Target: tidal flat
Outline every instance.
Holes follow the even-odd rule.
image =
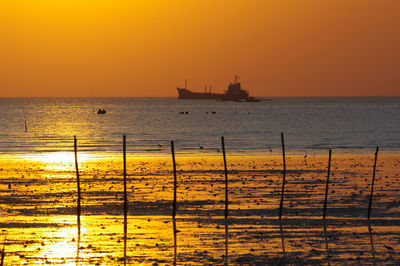
[[[121,265],[128,264],[159,265],[288,264],[360,264],[397,264],[400,260],[400,155],[381,154],[378,159],[372,206],[371,219],[367,220],[374,157],[365,155],[333,155],[328,195],[326,219],[322,219],[327,174],[328,156],[317,155],[299,156],[287,156],[287,167],[282,219],[278,218],[282,183],[282,156],[228,156],[228,180],[229,211],[228,220],[224,218],[225,202],[225,177],[222,157],[177,156],[177,213],[175,222],[172,218],[173,182],[172,161],[170,157],[144,158],[127,157],[128,220],[127,227],[126,256],[124,260],[123,171],[122,159],[116,158],[79,159],[82,209],[80,235],[77,226],[77,187],[74,161],[54,154],[45,159],[11,159],[4,156],[0,162],[0,225],[1,231],[0,246],[4,251],[4,265]]]

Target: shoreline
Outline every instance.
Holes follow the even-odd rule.
[[[16,160],[23,161],[32,161],[36,162],[45,161],[51,161],[51,157],[55,157],[52,161],[57,162],[62,162],[62,157],[64,157],[66,162],[70,162],[74,155],[73,150],[69,151],[40,152],[34,153],[0,153],[0,161]],[[114,152],[78,152],[78,160],[80,156],[85,161],[108,160],[122,159],[122,150],[120,153]],[[266,152],[260,153],[251,153],[247,154],[241,153],[230,153],[227,151],[226,156],[234,159],[245,158],[263,158],[282,157],[282,152],[276,152],[270,153]],[[136,153],[127,151],[126,157],[132,160],[151,159],[164,159],[171,158],[171,153],[160,153],[156,154],[146,153]],[[357,152],[332,150],[332,158],[337,157],[361,157],[374,156],[375,149],[367,149],[362,151],[357,150]],[[190,153],[176,152],[175,150],[175,157],[178,158],[194,158],[192,159],[205,158],[214,159],[220,157],[222,158],[222,152],[210,154],[211,153]],[[306,155],[309,157],[328,157],[328,149],[325,153],[305,153],[285,151],[286,157],[303,157]],[[388,157],[399,156],[400,158],[400,151],[383,150],[379,149],[379,157],[390,156]]]

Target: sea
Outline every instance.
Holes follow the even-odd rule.
[[[171,154],[171,141],[174,141],[176,154],[184,156],[217,156],[221,154],[221,136],[225,139],[226,154],[234,156],[270,155],[281,154],[281,133],[283,133],[286,152],[290,154],[327,154],[330,148],[337,154],[358,154],[373,153],[377,146],[385,153],[400,153],[400,97],[356,97],[348,98],[338,97],[336,98],[275,98],[263,99],[259,102],[223,102],[212,100],[179,100],[175,98],[0,98],[0,155],[12,157],[36,156],[57,152],[73,152],[74,136],[78,139],[78,151],[94,156],[111,156],[120,154],[122,149],[122,136],[126,135],[128,156],[165,156]],[[98,109],[105,109],[107,114],[97,114]]]

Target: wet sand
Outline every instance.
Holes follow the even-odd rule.
[[[177,157],[178,196],[177,217],[175,223],[171,219],[173,192],[172,158],[128,158],[128,193],[129,204],[127,254],[127,264],[227,264],[397,264],[400,260],[400,155],[379,155],[376,176],[371,218],[370,222],[366,219],[372,178],[373,156],[357,155],[337,155],[333,154],[327,209],[327,219],[323,223],[322,216],[328,160],[328,156],[287,156],[287,173],[282,221],[278,219],[282,180],[282,156],[228,157],[229,181],[229,220],[224,219],[225,189],[222,157]],[[0,160],[1,248],[5,240],[5,265],[50,265],[124,265],[123,198],[122,160],[110,159],[80,161],[82,199],[81,235],[77,235],[76,203],[77,199],[74,162],[21,160],[4,159]],[[174,237],[174,223],[177,231]]]

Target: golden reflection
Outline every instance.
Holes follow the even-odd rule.
[[[74,156],[73,152],[51,152],[29,157],[27,158],[33,161],[37,161],[43,163],[43,167],[47,170],[56,171],[68,171],[72,169],[74,161]],[[87,162],[92,159],[95,159],[94,156],[87,153],[78,153],[78,159],[79,163],[83,163]]]
[[[78,240],[77,239],[77,227],[73,226],[69,227],[64,227],[48,233],[45,238],[53,240],[45,244],[38,257],[45,257],[48,263],[60,263],[63,265],[76,265],[77,249]],[[62,218],[63,219],[56,218],[51,221],[57,223],[71,223],[75,222],[75,218],[68,219]],[[86,228],[81,228],[81,234],[84,235],[86,231]],[[84,254],[80,254],[80,256],[84,256]]]
[[[74,156],[72,152],[53,152],[55,153],[50,153],[44,154],[39,156],[39,160],[44,163],[69,163],[73,162],[74,158]]]
[[[353,258],[355,254],[345,251],[355,249],[355,245],[371,246],[371,252],[360,257],[360,263],[371,263],[374,255],[377,262],[389,258],[389,263],[393,262],[391,251],[377,250],[374,241],[383,235],[387,236],[381,246],[385,245],[396,250],[398,243],[394,241],[398,235],[398,226],[389,222],[396,219],[390,215],[396,206],[381,210],[382,223],[374,225],[373,238],[369,240],[365,225],[358,222],[357,217],[342,217],[340,212],[334,213],[329,218],[334,223],[321,239],[320,224],[309,224],[311,235],[301,233],[304,228],[293,230],[278,222],[275,216],[260,216],[261,213],[276,214],[280,198],[273,196],[265,198],[265,194],[272,195],[280,189],[275,172],[264,174],[247,172],[248,168],[262,169],[271,158],[231,158],[231,169],[244,172],[232,173],[231,196],[232,219],[224,232],[223,206],[224,190],[223,176],[219,172],[203,173],[211,169],[221,169],[221,158],[208,158],[196,161],[182,158],[178,169],[183,171],[180,189],[176,190],[178,203],[185,202],[177,212],[183,217],[173,224],[170,215],[173,185],[169,159],[128,160],[128,196],[130,200],[128,220],[126,252],[128,265],[168,264],[184,262],[188,264],[224,264],[224,258],[236,263],[243,258],[255,264],[262,259],[266,264],[276,262],[275,258],[291,259],[300,250],[310,250],[311,246],[304,242],[322,246],[317,258],[305,257],[305,264],[315,261],[328,264],[333,260],[332,245],[343,245],[343,251],[336,252],[335,259],[339,264]],[[78,244],[77,218],[75,214],[76,198],[76,180],[60,180],[66,173],[75,176],[73,161],[67,172],[42,171],[44,163],[37,161],[3,162],[0,166],[3,182],[0,187],[4,201],[0,220],[3,232],[7,234],[5,265],[123,265],[124,251],[123,183],[121,177],[121,160],[108,160],[88,162],[83,169],[86,173],[83,188],[81,242]],[[349,179],[343,174],[335,175],[335,182],[347,186],[337,188],[336,196],[338,207],[350,205],[339,205],[348,200],[348,191],[359,191],[365,187],[356,177],[368,173],[370,157],[366,156],[356,160],[339,156],[339,172],[355,164],[360,165]],[[297,204],[292,208],[293,214],[297,205],[306,204],[321,198],[319,191],[324,191],[324,183],[319,173],[326,168],[326,155],[304,169],[318,169],[318,172],[299,173],[298,183],[290,182],[289,191],[306,191],[303,184],[317,184],[307,201],[297,198],[289,203]],[[320,219],[320,204],[314,204],[304,214],[296,214],[295,219],[304,219],[305,227],[310,218]],[[396,199],[398,184],[393,178],[381,179],[382,187],[393,186],[394,190],[387,190],[385,195],[389,200]],[[385,164],[380,175],[387,176],[396,173],[395,164]],[[303,156],[291,157],[290,167],[296,168],[302,166]],[[62,156],[50,157],[46,164],[52,165],[52,161],[62,160]],[[49,172],[54,178],[41,178]],[[274,163],[274,169],[279,169],[278,163]],[[80,246],[78,264],[76,258]],[[335,237],[335,244],[331,238],[332,233]],[[271,157],[276,162],[281,158]],[[357,242],[348,241],[356,237]],[[271,184],[261,187],[267,181]]]

